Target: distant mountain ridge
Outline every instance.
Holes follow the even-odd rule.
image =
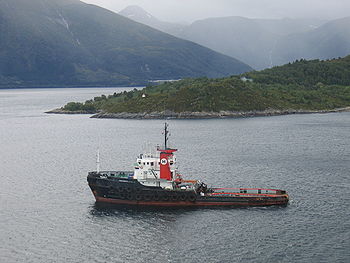
[[[301,57],[291,57],[286,61],[277,60],[276,57],[284,55],[281,54],[288,54],[288,49],[281,45],[280,53],[276,53],[276,47],[283,39],[287,38],[291,34],[307,34],[306,32],[312,31],[322,22],[297,19],[252,19],[233,16],[235,17],[210,18],[194,22],[190,26],[185,28],[178,36],[183,38],[200,44],[227,55],[235,57],[247,63],[256,69],[262,69],[294,61]],[[305,50],[306,53],[310,50]]]
[[[249,66],[235,59],[218,53],[197,44],[174,37],[130,20],[122,16],[102,8],[75,0],[0,0],[0,86],[43,86],[130,85],[145,84],[147,80],[158,79],[174,79],[199,76],[220,77],[245,72],[251,70]]]
[[[140,8],[136,9],[139,11],[133,13],[134,8],[126,9],[127,13],[130,18],[181,38],[189,40],[210,48],[226,55],[237,58],[256,69],[262,69],[273,66],[280,65],[300,59],[328,59],[346,56],[350,51],[350,17],[331,21],[327,21],[316,19],[251,19],[238,16],[210,18],[196,21],[188,26],[183,25],[182,28],[175,30],[167,23],[160,21]]]
[[[324,24],[313,30],[306,32],[291,34],[278,40],[272,52],[272,56],[274,60],[274,65],[279,65],[302,58],[305,59],[328,59],[342,57],[350,54],[350,17],[338,19]]]

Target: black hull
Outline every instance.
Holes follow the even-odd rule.
[[[97,174],[93,173],[88,175],[88,182],[97,202],[100,203],[104,203],[124,205],[143,206],[168,207],[202,207],[225,206],[233,206],[237,207],[254,206],[288,205],[288,195],[286,194],[265,196],[265,195],[246,196],[242,195],[232,196],[220,196],[202,195],[194,191],[180,190],[167,190],[160,187],[149,186],[145,186],[136,180],[124,178],[100,178]]]

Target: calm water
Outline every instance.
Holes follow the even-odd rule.
[[[231,209],[137,210],[97,206],[86,182],[87,171],[95,169],[95,155],[97,147],[101,149],[101,166],[105,169],[131,169],[136,157],[147,141],[153,144],[161,143],[162,120],[115,120],[89,119],[87,115],[47,115],[42,112],[62,105],[68,101],[89,99],[96,95],[112,93],[118,89],[70,89],[0,90],[0,262],[222,262],[350,262],[350,113],[305,115],[217,120],[170,120],[171,141],[179,150],[177,157],[181,172],[189,178],[199,178],[211,185],[224,186],[269,187],[287,189],[292,199],[288,207]]]

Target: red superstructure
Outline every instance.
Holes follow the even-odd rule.
[[[158,150],[160,153],[160,179],[162,179],[169,180],[169,181],[173,180],[173,175],[170,169],[170,161],[172,161],[173,153],[177,151],[176,149],[169,149],[161,150],[163,149],[158,149]]]

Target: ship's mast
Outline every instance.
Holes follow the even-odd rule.
[[[167,149],[167,145],[169,138],[170,135],[168,129],[168,124],[169,123],[165,122],[164,129],[164,145],[165,149]]]

